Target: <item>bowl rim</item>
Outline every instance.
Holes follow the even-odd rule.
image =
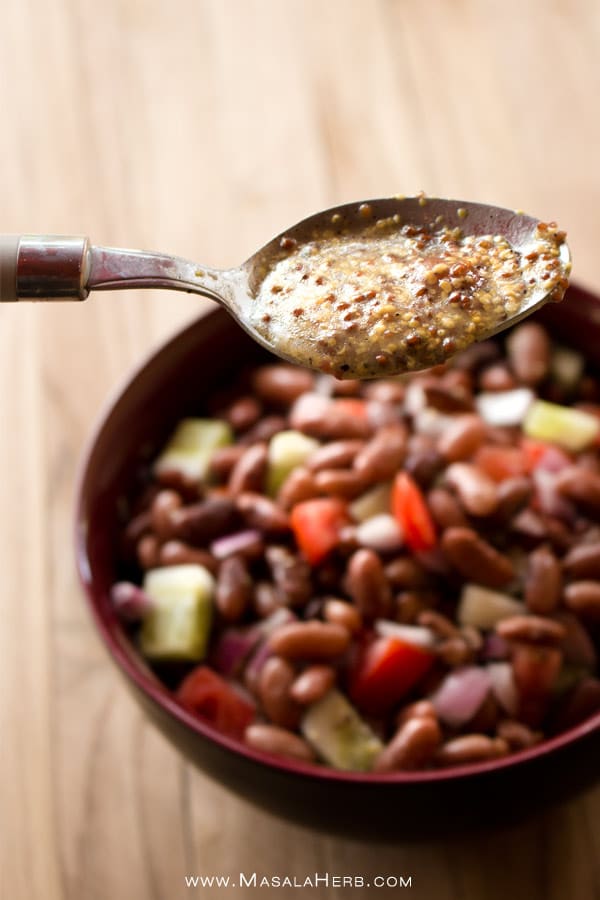
[[[143,356],[117,383],[98,413],[79,460],[75,481],[74,543],[76,569],[89,612],[112,659],[126,678],[156,706],[174,718],[179,725],[231,754],[241,757],[247,761],[281,773],[318,781],[362,785],[411,785],[468,779],[490,773],[494,775],[535,762],[580,740],[600,729],[600,711],[582,722],[534,746],[488,761],[463,764],[440,769],[380,773],[339,770],[325,765],[309,763],[259,751],[222,733],[187,710],[151,671],[125,651],[122,639],[124,635],[116,618],[112,621],[102,614],[86,545],[87,532],[84,497],[89,467],[98,441],[131,388],[159,358],[170,353],[173,345],[201,327],[202,320],[224,313],[219,306],[214,306],[202,311],[200,315],[151,347]],[[600,296],[572,282],[569,291],[582,294],[600,306]]]

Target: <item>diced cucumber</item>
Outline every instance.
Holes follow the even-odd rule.
[[[199,661],[205,657],[212,622],[215,582],[211,573],[200,565],[191,564],[165,567],[147,571],[142,588],[154,603],[149,614],[144,620],[141,631],[140,645],[143,654],[150,659]]]
[[[368,771],[372,769],[375,759],[383,748],[382,742],[362,719],[342,694],[335,690],[331,690],[320,700],[309,707],[301,721],[301,731],[306,739],[326,762],[335,768],[350,771]]]
[[[219,448],[233,443],[234,438],[232,430],[228,423],[220,420],[188,418],[181,421],[154,465],[155,472],[174,470],[191,479],[200,481],[206,478],[214,452]]]
[[[354,520],[358,522],[362,522],[374,516],[390,512],[391,504],[391,483],[380,484],[361,495],[349,505],[349,510],[351,515]]]
[[[270,439],[268,451],[267,490],[271,497],[275,495],[290,473],[297,467],[303,465],[308,458],[320,445],[318,441],[305,435],[299,431],[293,430],[286,430],[276,434]]]
[[[540,400],[536,400],[530,407],[523,423],[523,429],[526,435],[535,439],[553,442],[567,450],[574,452],[580,451],[592,444],[600,431],[600,420],[594,416],[581,410]]]
[[[460,625],[470,625],[482,629],[492,629],[500,620],[516,615],[521,615],[527,612],[525,605],[506,594],[488,589],[476,584],[467,584],[463,587],[457,610],[457,617]]]

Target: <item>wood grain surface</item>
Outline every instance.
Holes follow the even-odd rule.
[[[58,0],[3,0],[0,34],[0,229],[5,232],[85,233],[98,243],[174,252],[217,267],[235,264],[288,224],[326,205],[365,197],[417,192],[494,202],[557,220],[569,232],[577,279],[599,290],[600,190],[600,5],[594,0]],[[84,304],[24,305],[0,309],[0,896],[17,900],[169,900],[193,896],[365,896],[369,891],[330,887],[305,890],[185,888],[185,874],[236,876],[240,870],[302,878],[313,873],[412,876],[409,896],[439,900],[592,900],[600,898],[600,789],[510,830],[435,843],[370,846],[313,835],[252,808],[194,770],[143,719],[105,655],[85,611],[74,571],[71,535],[73,495],[78,458],[99,410],[134,362],[203,307],[201,301],[180,294],[100,294]]]

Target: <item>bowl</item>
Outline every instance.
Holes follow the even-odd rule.
[[[240,796],[274,813],[318,830],[361,837],[414,838],[500,822],[517,821],[548,803],[563,800],[598,779],[600,747],[600,713],[583,723],[534,747],[499,760],[441,770],[382,774],[347,773],[263,755],[223,735],[182,708],[144,662],[122,628],[109,599],[111,585],[118,577],[119,498],[130,493],[139,468],[155,454],[179,418],[193,410],[236,370],[236,366],[269,358],[220,308],[216,308],[166,342],[130,376],[101,417],[83,460],[78,489],[76,516],[76,554],[78,571],[95,625],[111,657],[145,714],[184,755],[209,775]],[[546,307],[536,318],[600,366],[600,298],[573,286],[561,305]]]

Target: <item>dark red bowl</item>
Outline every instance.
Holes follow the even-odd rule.
[[[345,773],[272,757],[252,750],[224,736],[183,710],[149,669],[124,632],[110,605],[109,590],[118,575],[119,498],[129,494],[140,467],[154,454],[179,418],[202,408],[203,400],[241,366],[268,357],[220,308],[192,324],[154,353],[129,379],[104,414],[92,438],[83,463],[77,499],[76,540],[77,565],[95,623],[113,659],[147,715],[176,746],[199,767],[237,793],[271,811],[315,828],[365,837],[413,837],[521,818],[548,802],[560,801],[598,778],[600,751],[600,714],[534,748],[497,761],[438,771],[376,775]],[[547,308],[538,316],[564,341],[580,349],[596,363],[600,363],[600,299],[574,286],[561,306]]]

